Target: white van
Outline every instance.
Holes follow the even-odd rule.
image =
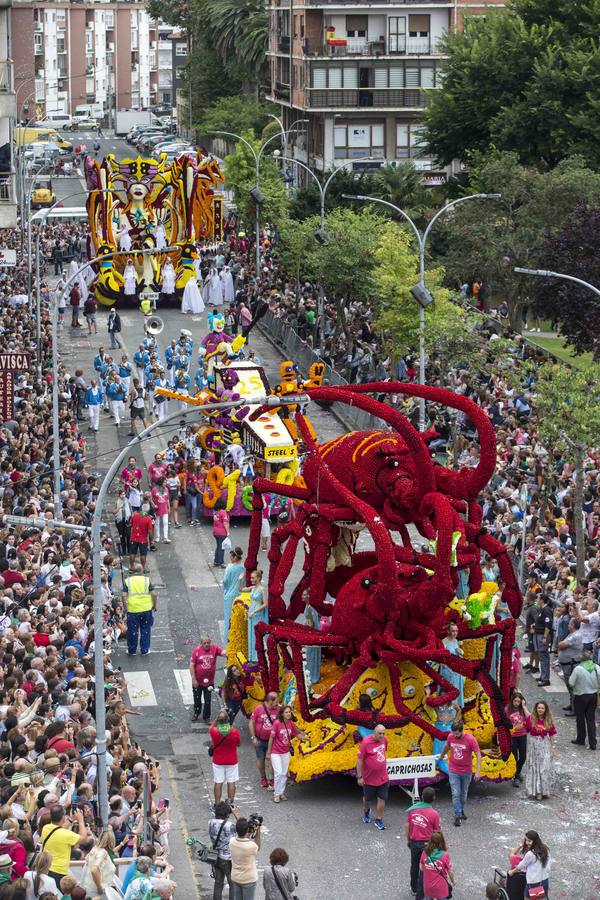
[[[59,129],[69,128],[71,126],[72,120],[70,115],[63,113],[50,113],[36,123],[37,126]]]

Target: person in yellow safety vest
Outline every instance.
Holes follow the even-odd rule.
[[[157,597],[149,577],[143,573],[143,568],[139,562],[133,565],[132,573],[126,580],[124,591],[126,595],[127,605],[127,631],[128,655],[136,655],[139,635],[140,650],[142,657],[150,652],[151,632],[153,621],[153,614],[156,609]]]
[[[143,315],[147,317],[151,315],[153,311],[153,305],[151,300],[146,297],[140,301],[140,310],[142,311]]]

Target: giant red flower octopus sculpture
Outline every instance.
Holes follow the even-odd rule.
[[[351,403],[390,426],[379,430],[353,432],[318,446],[304,414],[297,411],[296,424],[307,453],[301,476],[290,486],[259,478],[254,480],[254,507],[246,565],[249,574],[257,565],[264,494],[276,494],[298,501],[294,519],[274,529],[269,554],[268,604],[270,622],[255,625],[261,678],[265,689],[279,690],[280,661],[296,675],[300,711],[305,722],[328,718],[340,723],[370,725],[373,714],[346,707],[345,702],[362,674],[382,663],[388,666],[394,712],[379,711],[376,718],[390,728],[413,724],[435,738],[446,738],[431,720],[410,707],[401,694],[398,664],[412,662],[432,686],[424,702],[432,708],[455,700],[459,690],[439,673],[442,665],[478,683],[489,700],[500,755],[506,760],[510,752],[510,725],[506,716],[515,623],[523,602],[506,548],[482,527],[482,510],[476,499],[494,472],[496,461],[495,432],[485,412],[472,401],[439,388],[390,382],[307,389],[311,401]],[[403,414],[373,397],[371,393],[418,396],[466,413],[475,427],[481,444],[478,466],[454,471],[435,463],[427,446],[433,434],[420,434]],[[482,585],[481,551],[496,559],[504,585],[503,596],[511,616],[472,629],[451,604],[456,595],[460,569],[468,572],[468,594],[476,593]],[[317,697],[305,688],[303,649],[317,645],[346,661],[338,680]],[[464,658],[451,654],[443,642],[449,621],[457,622],[459,640],[483,638],[480,658]],[[309,588],[312,607],[332,620],[328,633],[295,622],[304,609],[303,592]],[[284,594],[299,547],[306,548],[302,574],[286,602]],[[375,550],[359,552],[355,549],[356,534],[361,528],[369,531]],[[411,533],[416,531],[436,548],[432,553],[415,549]],[[491,676],[494,645],[498,649],[496,677]]]

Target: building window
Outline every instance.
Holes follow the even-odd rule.
[[[57,36],[57,52],[58,54],[62,54],[66,52],[65,43],[65,38],[62,36]]]
[[[183,79],[185,76],[185,67],[176,67],[175,72],[175,77],[178,81],[179,80]]]
[[[411,65],[393,64],[388,67],[375,67],[373,83],[376,88],[431,88],[440,86],[440,76],[434,65]]]
[[[357,37],[366,38],[368,31],[368,16],[364,15],[348,15],[346,18],[346,27],[347,37]]]
[[[383,123],[370,124],[361,123],[335,126],[334,131],[334,155],[336,159],[356,159],[369,157],[381,159],[385,157],[384,142],[384,127]]]
[[[388,17],[388,53],[406,53],[406,17]]]
[[[188,47],[186,42],[177,42],[175,45],[175,54],[178,56],[187,56],[188,51]]]
[[[110,29],[114,28],[114,12],[111,10],[105,12],[105,19],[106,29]]]
[[[355,65],[352,67],[313,67],[313,88],[324,88],[339,89],[341,88],[354,89],[358,88],[358,71]]]
[[[421,135],[421,128],[415,124],[397,124],[396,129],[396,158],[412,158],[422,156],[426,144]]]

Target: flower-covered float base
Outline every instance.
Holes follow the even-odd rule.
[[[282,702],[290,702],[294,707],[296,724],[310,736],[307,742],[293,741],[294,753],[290,760],[289,777],[300,782],[332,774],[354,774],[360,738],[356,726],[327,717],[309,721],[303,717],[296,685],[296,677],[285,668],[280,657],[279,674],[279,692]],[[476,737],[482,749],[482,779],[494,781],[512,779],[517,771],[512,753],[506,760],[501,759],[495,739],[496,733],[488,698],[475,682],[468,680],[465,685],[465,708],[463,717],[466,729]],[[264,699],[265,691],[258,665],[248,662],[248,627],[247,614],[249,594],[244,592],[236,600],[233,606],[227,651],[227,663],[239,665],[244,673],[246,696],[242,709],[248,717]],[[360,695],[366,693],[371,696],[376,710],[391,716],[395,709],[389,669],[382,662],[363,673],[347,696],[344,706],[349,709],[358,709]],[[434,725],[436,718],[435,710],[426,704],[430,684],[417,666],[409,662],[401,662],[397,669],[402,698],[409,708]],[[433,737],[416,724],[410,722],[403,726],[387,729],[388,758],[402,758],[414,756],[429,756],[434,752]],[[313,696],[320,696],[338,682],[346,670],[333,659],[325,659],[322,664],[320,681],[310,687]],[[464,654],[478,656],[482,650],[480,639],[463,641]]]
[[[293,703],[299,720],[311,739],[296,749],[290,771],[299,781],[331,772],[351,772],[356,765],[356,728],[372,729],[379,722],[387,728],[390,758],[427,755],[445,743],[454,704],[461,706],[467,730],[476,735],[485,754],[483,776],[496,780],[513,775],[510,724],[506,711],[511,689],[513,645],[523,598],[506,547],[486,531],[478,498],[490,481],[496,466],[496,435],[487,414],[471,400],[438,388],[395,382],[380,382],[342,387],[305,386],[293,423],[304,450],[301,468],[289,485],[257,476],[253,482],[253,511],[245,566],[248,576],[259,567],[263,514],[273,495],[293,501],[288,519],[273,530],[268,555],[268,621],[251,622],[256,657],[245,666],[249,708],[271,690]],[[402,412],[379,399],[388,396],[418,398],[459,411],[471,420],[480,441],[478,465],[453,470],[439,464],[427,448],[436,432],[420,434]],[[378,423],[374,429],[351,432],[320,444],[304,413],[308,400],[324,404],[345,403],[361,410]],[[245,664],[248,651],[245,599],[235,603],[229,657]],[[497,563],[498,585],[483,581],[483,560]],[[373,694],[373,710],[358,707],[360,693]],[[270,401],[249,414],[252,421],[274,407]],[[316,671],[320,653],[323,672],[313,685],[307,671]],[[457,626],[456,640],[445,641],[451,622]]]

